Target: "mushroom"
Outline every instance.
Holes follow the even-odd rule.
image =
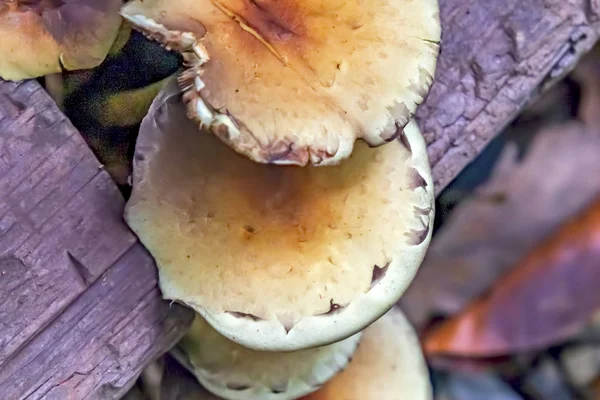
[[[89,0],[0,0],[0,78],[8,80],[20,80],[40,77],[68,70],[89,69],[97,66],[104,60],[118,34],[123,19],[118,12],[122,4],[122,0],[107,0],[103,1]]]
[[[216,331],[197,313],[194,322],[173,353],[176,357],[197,379],[206,389],[223,398],[230,400],[274,400],[293,399],[310,393],[316,390],[346,366],[356,349],[360,340],[361,332],[344,340],[326,346],[290,352],[269,352],[252,350],[227,339]]]
[[[301,400],[332,400],[336,399],[353,400],[429,400],[433,398],[433,391],[427,366],[418,337],[412,326],[400,309],[394,308],[364,331],[359,346],[347,368],[325,384],[322,388],[313,393],[301,398]]]
[[[256,162],[289,165],[334,165],[350,155],[358,138],[375,147],[393,141],[398,136],[428,92],[434,76],[441,32],[437,0],[338,0],[316,1],[221,0],[134,0],[124,5],[121,12],[135,27],[166,46],[183,53],[187,65],[180,78],[189,117],[195,120],[203,130],[210,131],[230,147]]]
[[[219,332],[233,341],[257,350],[290,351],[329,344],[346,338],[363,329],[389,310],[407,288],[422,261],[431,238],[434,213],[433,183],[424,140],[415,122],[409,123],[400,135],[388,145],[373,148],[358,142],[354,153],[339,165],[325,168],[269,165],[254,162],[233,151],[213,136],[199,133],[195,125],[186,115],[181,92],[172,79],[155,99],[142,123],[134,155],[133,190],[125,211],[125,220],[156,260],[162,292],[165,298],[185,303],[196,310]]]

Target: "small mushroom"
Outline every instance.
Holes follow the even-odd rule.
[[[360,342],[361,332],[342,341],[326,346],[286,353],[257,351],[242,346],[222,336],[197,314],[192,326],[173,353],[196,377],[201,384],[212,393],[229,400],[281,400],[294,399],[312,392],[316,390],[338,373],[345,368]]]
[[[188,115],[232,148],[257,162],[290,165],[335,165],[352,153],[356,139],[362,139],[372,146],[379,146],[394,140],[410,120],[428,92],[434,76],[441,32],[438,0],[329,0],[325,1],[211,0],[133,0],[122,8],[122,15],[150,37],[182,53],[187,62],[181,79]]]
[[[187,117],[177,85],[172,79],[155,99],[141,126],[134,157],[133,190],[125,211],[125,219],[156,260],[163,297],[192,306],[219,332],[233,341],[257,350],[290,351],[329,344],[351,336],[369,325],[391,308],[408,286],[422,261],[430,241],[434,210],[433,184],[424,140],[415,122],[410,123],[399,137],[388,145],[374,148],[360,142],[351,156],[339,165],[325,168],[266,165],[254,162],[232,151],[212,135],[201,134]]]
[[[8,80],[22,80],[73,70],[94,68],[103,61],[116,38],[123,20],[119,13],[123,0],[69,0],[0,0],[0,78]]]
[[[325,384],[320,390],[301,398],[302,400],[431,400],[433,396],[433,391],[427,366],[419,340],[413,328],[400,309],[394,308],[364,331],[359,346],[347,368]]]

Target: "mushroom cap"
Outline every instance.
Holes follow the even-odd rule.
[[[431,400],[433,396],[433,391],[427,366],[417,334],[400,309],[394,308],[364,331],[359,346],[347,368],[329,381],[318,391],[301,398],[301,400],[364,400],[368,399],[387,400]]]
[[[87,69],[96,67],[104,60],[118,34],[123,19],[118,12],[122,4],[122,0],[106,0],[102,1],[92,0],[0,0],[0,77],[9,80],[20,80],[34,78],[67,70]]]
[[[352,156],[339,165],[325,168],[268,165],[256,163],[232,151],[212,135],[202,134],[186,116],[177,85],[172,80],[159,94],[142,122],[134,156],[133,189],[125,211],[125,219],[156,260],[163,297],[190,305],[222,334],[245,346],[259,350],[288,351],[325,345],[353,335],[383,315],[399,298],[414,277],[429,244],[434,213],[433,184],[424,141],[415,122],[409,124],[399,138],[388,145],[375,148],[359,143]]]
[[[151,37],[185,54],[188,67],[181,77],[189,116],[237,151],[258,163],[332,165],[351,155],[356,139],[361,138],[372,146],[379,146],[393,140],[410,120],[428,92],[434,76],[441,32],[437,0],[311,0],[134,0],[122,7],[122,15]]]
[[[344,340],[325,346],[291,352],[269,352],[253,350],[240,345],[224,337],[211,327],[202,317],[197,314],[192,326],[178,345],[178,349],[185,355],[183,363],[205,388],[217,395],[228,400],[280,400],[297,398],[317,390],[327,381],[345,368],[360,342],[361,332]]]

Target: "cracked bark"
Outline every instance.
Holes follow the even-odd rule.
[[[426,139],[437,195],[468,165],[499,132],[516,117],[520,110],[555,82],[571,70],[582,55],[589,51],[598,38],[599,30],[600,0],[439,0],[443,31],[441,52],[435,80],[426,102],[419,107],[417,119]]]

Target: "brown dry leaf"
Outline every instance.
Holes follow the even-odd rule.
[[[539,133],[522,163],[516,160],[514,147],[508,147],[489,181],[479,189],[473,197],[459,205],[442,228],[437,232],[419,272],[399,303],[416,327],[422,330],[435,316],[452,316],[463,310],[472,300],[486,292],[498,278],[510,270],[526,253],[530,251],[549,233],[558,228],[563,221],[583,209],[600,191],[600,136],[584,129],[579,123],[552,128]]]
[[[598,377],[592,384],[591,386],[592,396],[597,399],[600,398],[600,377]]]
[[[425,350],[430,355],[441,353],[473,357],[491,357],[523,351],[544,348],[570,337],[582,329],[600,307],[600,219],[600,196],[591,207],[577,217],[570,220],[519,263],[517,267],[499,281],[487,296],[474,303],[459,316],[445,322],[425,338]]]

